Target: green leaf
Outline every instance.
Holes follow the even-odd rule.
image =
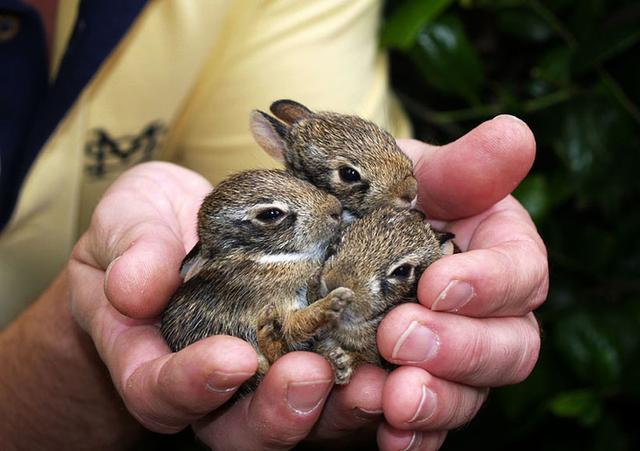
[[[575,419],[584,425],[593,425],[601,418],[603,408],[601,400],[593,391],[587,390],[575,390],[562,393],[556,396],[550,401],[549,406],[552,413],[559,417]]]
[[[543,220],[550,208],[548,185],[546,179],[543,175],[538,174],[528,176],[519,186],[514,193],[515,197],[519,200],[532,216],[535,221]]]
[[[599,33],[595,33],[594,37],[586,42],[581,44],[577,51],[572,63],[572,69],[577,74],[583,74],[598,65],[622,53],[636,44],[640,41],[640,28],[635,24],[631,26],[615,29],[609,29]]]
[[[497,13],[497,25],[499,29],[505,33],[515,37],[522,41],[539,43],[547,40],[553,36],[552,31],[546,22],[541,18],[524,9],[505,9]]]
[[[614,341],[596,322],[594,317],[584,312],[579,312],[559,321],[554,334],[557,347],[562,355],[582,381],[605,387],[617,383],[620,378],[622,370],[621,357]]]
[[[607,159],[607,127],[611,120],[611,112],[598,107],[594,102],[590,103],[585,102],[576,102],[561,118],[563,123],[555,140],[554,147],[556,151],[565,164],[570,173],[580,178],[588,177],[598,167],[593,164],[598,158]]]
[[[479,105],[480,92],[484,82],[483,68],[477,53],[470,43],[460,21],[452,16],[446,16],[421,29],[415,44],[410,53],[428,83],[444,93],[452,94],[462,98],[472,105]]]
[[[553,47],[543,53],[537,64],[532,70],[532,77],[551,83],[556,86],[565,86],[569,85],[570,79],[570,74],[571,52],[568,48],[564,47]]]
[[[385,22],[381,34],[381,45],[384,47],[390,47],[402,49],[408,49],[414,42],[417,35],[421,28],[439,16],[441,12],[451,4],[454,0],[406,0],[397,8]]]

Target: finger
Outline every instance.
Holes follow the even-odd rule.
[[[181,430],[189,423],[201,418],[228,401],[241,385],[255,373],[258,363],[256,354],[249,344],[235,337],[223,336],[214,336],[202,340],[174,354],[167,354],[138,366],[136,370],[127,378],[123,378],[123,394],[128,406],[145,425],[153,424],[152,430],[165,432]],[[124,358],[124,362],[115,365],[128,369],[139,362]]]
[[[287,354],[275,362],[255,392],[224,411],[195,424],[194,428],[199,438],[212,448],[218,450],[278,450],[289,449],[307,436],[320,415],[326,399],[333,384],[333,373],[328,363],[319,355],[310,353],[296,352]]]
[[[377,438],[380,451],[436,451],[441,447],[446,437],[446,431],[432,432],[426,432],[403,430],[397,429],[384,422],[378,429],[378,434]]]
[[[366,426],[380,422],[382,418],[382,393],[387,373],[381,368],[370,365],[359,366],[348,385],[338,386],[332,391],[320,418],[309,437],[315,440],[335,439],[348,435]]]
[[[202,199],[210,189],[209,183],[197,174],[177,166],[164,163],[148,163],[134,168],[118,179],[103,197],[92,218],[91,226],[74,249],[72,258],[98,269],[107,270],[104,285],[108,299],[122,313],[133,318],[149,318],[157,316],[163,309],[167,300],[180,283],[179,268],[188,248],[196,242],[195,218]]]
[[[448,430],[462,426],[471,420],[476,414],[488,395],[488,389],[480,389],[437,378],[420,368],[405,366],[397,369],[391,373],[384,386],[383,403],[385,417],[389,424],[398,429],[428,431]]]
[[[102,272],[94,268],[71,261],[69,268],[71,278],[85,283],[72,283],[72,301],[74,317],[93,338],[96,349],[108,368],[115,386],[132,415],[148,428],[157,432],[175,432],[182,429],[189,423],[220,406],[230,398],[240,384],[254,373],[257,367],[257,356],[250,345],[236,338],[221,336],[205,339],[175,354],[170,353],[155,324],[148,320],[134,320],[122,315],[111,306],[102,292],[100,283]]]
[[[513,116],[501,115],[480,125],[453,143],[440,147],[431,146],[414,140],[399,140],[399,146],[414,160],[414,171],[419,185],[418,204],[429,217],[449,220],[467,217],[483,211],[513,191],[530,169],[535,155],[535,140],[532,133],[526,124]]]
[[[418,304],[402,304],[386,315],[378,329],[377,342],[381,354],[386,360],[399,365],[409,365],[421,368],[438,377],[452,381],[478,387],[491,387],[521,382],[529,375],[538,357],[540,342],[538,327],[534,316],[478,319],[444,312],[434,312]]]
[[[446,229],[456,233],[456,242],[465,252],[446,257],[433,263],[420,278],[418,289],[418,298],[421,303],[435,311],[457,312],[467,316],[486,317],[509,316],[523,316],[539,307],[546,298],[548,290],[548,266],[546,249],[536,230],[515,199],[508,197],[491,209],[477,226],[472,236],[466,233],[466,220],[452,225]]]

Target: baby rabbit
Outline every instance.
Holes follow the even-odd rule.
[[[256,332],[257,321],[265,305],[270,305],[271,316],[277,318],[285,337],[294,337],[286,346],[294,348],[297,342],[301,350],[325,326],[335,321],[350,299],[351,291],[340,287],[321,299],[317,294],[317,282],[327,247],[340,227],[341,205],[336,198],[282,170],[254,170],[235,174],[219,184],[204,200],[198,215],[199,250],[197,258],[191,261],[185,283],[177,289],[161,318],[161,332],[173,351],[179,350],[198,340],[216,334],[227,334],[242,338],[253,345],[259,356],[258,376],[243,388],[245,392],[253,389],[270,364],[261,351]],[[317,301],[310,305],[308,300]]]
[[[417,196],[417,182],[412,171],[412,162],[398,147],[393,137],[374,123],[358,117],[328,112],[314,113],[306,107],[292,100],[279,100],[271,104],[270,109],[280,120],[258,110],[252,112],[250,118],[250,128],[257,143],[276,159],[284,162],[288,172],[297,177],[307,181],[338,198],[343,207],[342,220],[347,223],[381,207],[407,209],[415,207]],[[199,241],[185,258],[180,271],[187,281],[191,274],[190,267],[199,265],[201,245]]]
[[[278,119],[255,109],[250,117],[250,128],[256,141],[274,158],[284,163],[288,171],[337,197],[343,205],[343,220],[350,222],[354,218],[361,217],[380,207],[391,207],[401,209],[414,208],[416,199],[417,185],[411,160],[403,154],[390,134],[371,122],[359,117],[328,112],[314,112],[293,100],[278,100],[271,105],[270,110]]]
[[[433,231],[420,212],[413,210],[397,211],[388,208],[377,210],[346,227],[336,248],[336,253],[327,260],[323,269],[320,284],[320,296],[338,287],[345,287],[353,290],[353,299],[344,309],[338,322],[333,326],[321,332],[314,344],[313,350],[325,356],[330,362],[334,370],[336,383],[343,384],[348,382],[355,367],[366,362],[381,366],[383,362],[377,350],[376,339],[376,330],[384,315],[393,307],[404,302],[415,302],[417,283],[424,270],[436,260],[453,252],[452,234]]]

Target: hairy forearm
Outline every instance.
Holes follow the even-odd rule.
[[[68,282],[65,270],[33,305],[0,334],[0,419],[0,434],[4,449],[123,449],[141,437],[142,430],[129,414],[112,386],[108,373],[94,350],[91,340],[76,324],[70,314],[68,299]]]

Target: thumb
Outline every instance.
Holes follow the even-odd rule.
[[[177,166],[164,163],[148,163],[137,167],[122,175],[105,194],[96,208],[90,227],[75,247],[73,259],[99,270],[105,271],[104,290],[109,302],[121,313],[131,318],[140,319],[156,317],[162,310],[168,299],[180,283],[179,268],[187,249],[196,242],[196,214],[202,199],[211,188],[210,184],[197,174]]]
[[[106,296],[113,306],[126,316],[137,319],[151,318],[160,314],[168,299],[180,284],[179,270],[181,262],[185,255],[184,245],[176,236],[162,226],[150,226],[142,230],[138,236],[132,238],[132,244],[108,266],[105,276],[104,288]]]
[[[414,171],[419,184],[418,197],[418,204],[430,218],[448,220],[464,218],[482,212],[512,192],[527,174],[533,163],[536,145],[533,134],[527,125],[519,119],[508,115],[500,115],[493,119],[485,122],[454,142],[441,147],[433,146],[414,140],[398,140],[399,147],[414,161]]]

